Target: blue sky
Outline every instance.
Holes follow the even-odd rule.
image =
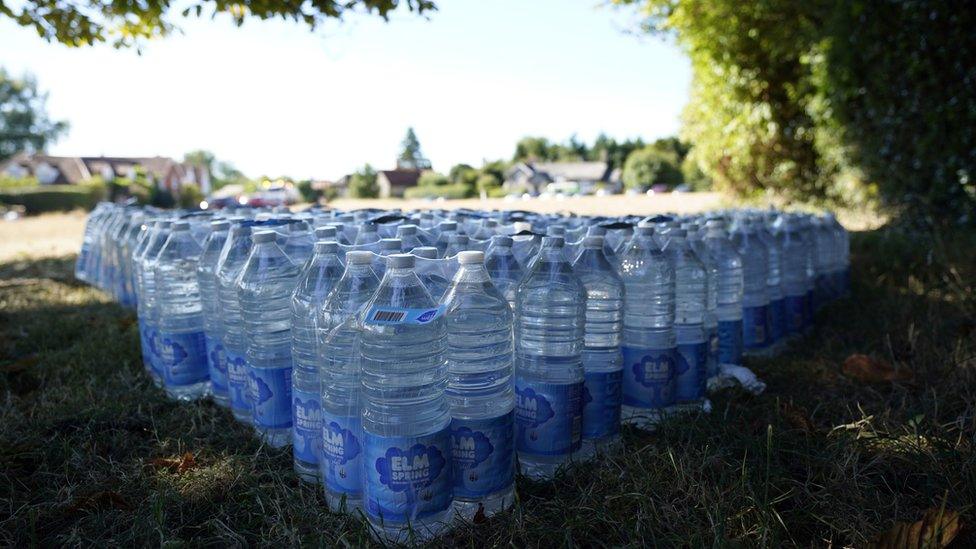
[[[0,18],[0,63],[14,73],[31,70],[49,95],[48,108],[53,117],[70,121],[71,132],[48,150],[53,154],[138,156],[158,154],[180,158],[187,150],[206,148],[250,174],[334,179],[368,162],[379,168],[391,168],[406,128],[413,125],[434,168],[445,172],[458,161],[478,166],[484,159],[509,158],[519,137],[535,134],[562,141],[574,133],[588,142],[602,131],[617,138],[644,136],[647,140],[676,133],[690,82],[690,62],[674,45],[658,38],[633,35],[634,13],[605,6],[594,0],[441,0],[427,20],[402,11],[386,23],[377,17],[356,16],[314,31],[293,23],[249,21],[239,28],[226,19],[174,19],[184,32],[147,44],[142,53],[103,46],[78,50],[44,42],[31,31]]]

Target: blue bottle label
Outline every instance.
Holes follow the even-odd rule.
[[[334,416],[322,412],[322,467],[323,477],[327,488],[331,493],[352,496],[360,494],[362,488],[360,484],[363,452],[361,424],[359,416]]]
[[[515,462],[514,441],[514,410],[506,414],[494,418],[475,420],[453,419],[451,425],[451,434],[453,473],[453,488],[455,497],[459,497],[473,499],[489,495],[510,487],[514,481]]]
[[[291,409],[292,405],[292,366],[273,368],[256,368],[248,366],[248,394],[253,407],[254,424],[258,427],[268,429],[279,429],[291,427],[292,423]]]
[[[206,356],[205,334],[201,331],[189,333],[160,333],[158,337],[159,343],[159,360],[164,372],[165,384],[173,386],[183,386],[205,382],[209,375]]]
[[[697,401],[704,398],[705,394],[707,378],[706,364],[707,358],[707,341],[697,343],[679,343],[677,347],[677,354],[676,401],[681,402]]]
[[[785,305],[785,327],[787,333],[798,333],[803,331],[805,323],[805,295],[788,296],[784,299]]]
[[[365,432],[365,467],[364,498],[366,513],[370,518],[388,523],[404,523],[421,519],[446,511],[451,506],[453,499],[452,485],[450,428],[446,427],[439,432],[420,437],[384,437]]]
[[[648,349],[623,346],[622,351],[624,363],[623,386],[623,404],[631,407],[648,408],[662,408],[673,404],[675,397],[675,386],[676,364],[674,348],[660,349]]]
[[[320,447],[322,436],[322,421],[321,398],[318,392],[298,390],[293,388],[292,398],[293,434],[293,456],[299,461],[311,464],[319,464]]]
[[[228,391],[228,385],[226,355],[224,347],[220,340],[209,335],[205,335],[210,378],[213,392],[219,395],[225,395]]]
[[[140,337],[140,343],[142,358],[144,363],[148,369],[153,370],[153,359],[150,347],[152,335],[152,331],[148,325],[145,319],[140,316],[138,319],[138,326]]]
[[[785,327],[786,317],[785,299],[779,299],[770,303],[769,308],[769,329],[770,343],[775,342],[782,338],[785,334],[786,326]]]
[[[809,290],[805,296],[804,303],[804,317],[805,321],[804,326],[812,326],[814,318],[814,290]]]
[[[622,386],[623,370],[617,371],[585,373],[583,401],[583,409],[582,438],[587,439],[598,439],[615,435],[619,432],[622,397]]]
[[[764,305],[755,307],[743,307],[743,347],[748,350],[764,348],[768,343],[768,306]]]
[[[516,433],[516,447],[518,452],[529,454],[558,456],[567,455],[578,450],[581,446],[582,424],[582,404],[583,382],[568,384],[557,384],[534,382],[515,377],[516,407],[515,411]]]
[[[236,354],[229,349],[225,348],[225,353],[228,375],[228,391],[230,404],[232,409],[241,410],[249,410],[251,405],[248,393],[248,370],[246,361],[244,356]]]
[[[741,364],[743,348],[743,333],[742,320],[735,320],[733,321],[719,321],[718,326],[719,349],[718,356],[718,362],[721,364]]]
[[[161,333],[154,325],[147,323],[147,329],[148,335],[147,344],[149,349],[150,359],[151,370],[161,379],[165,379],[165,372],[162,359],[162,349]]]
[[[444,305],[431,308],[418,309],[400,308],[398,307],[373,305],[365,317],[364,324],[379,325],[423,325],[428,324],[443,314],[444,310]]]

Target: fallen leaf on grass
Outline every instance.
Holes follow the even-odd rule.
[[[914,522],[898,522],[889,530],[877,536],[869,546],[873,549],[930,549],[943,548],[949,545],[958,534],[962,526],[959,513],[950,510],[940,509],[928,509],[924,514],[921,520]]]
[[[852,354],[843,362],[843,373],[847,376],[866,383],[871,383],[887,381],[906,381],[912,379],[912,373],[907,369],[896,370],[887,362],[861,354]]]
[[[40,360],[36,354],[31,354],[0,367],[0,372],[9,374],[13,374],[23,372],[36,365]]]
[[[95,510],[108,509],[129,510],[131,507],[125,498],[117,492],[111,491],[101,491],[89,495],[76,498],[66,509],[70,512],[78,512],[84,510]]]
[[[157,458],[150,461],[149,464],[156,469],[163,469],[182,474],[187,471],[196,467],[195,457],[191,452],[187,452],[180,456],[173,458]]]
[[[817,430],[809,416],[809,412],[804,407],[796,405],[791,402],[785,401],[780,401],[780,411],[783,416],[792,427],[803,431],[809,433],[815,432]]]

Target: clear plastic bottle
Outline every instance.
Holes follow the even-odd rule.
[[[220,257],[216,271],[220,301],[220,312],[222,319],[222,333],[227,367],[229,403],[234,417],[238,420],[249,424],[253,423],[253,408],[249,394],[248,371],[246,355],[247,347],[237,288],[237,282],[249,254],[252,243],[251,236],[253,222],[237,218],[231,228]]]
[[[386,274],[360,317],[361,340],[364,454],[364,501],[365,513],[374,531],[384,540],[401,543],[412,533],[422,540],[437,535],[448,526],[453,501],[449,402],[446,397],[447,373],[445,358],[446,335],[442,307],[438,307],[413,270],[415,258],[407,253],[389,256]]]
[[[647,429],[652,428],[660,419],[664,411],[675,403],[676,343],[674,329],[675,307],[675,271],[672,263],[658,246],[654,238],[654,227],[638,226],[628,246],[621,255],[620,272],[625,288],[624,322],[622,352],[624,361],[622,421]]]
[[[334,241],[320,241],[315,243],[313,254],[302,270],[291,300],[292,325],[291,329],[293,369],[292,377],[293,455],[295,471],[301,479],[310,482],[317,482],[320,472],[320,464],[322,433],[319,364],[316,329],[316,317],[322,305],[342,275],[345,268],[338,256],[338,243]]]
[[[582,248],[572,267],[586,290],[586,307],[584,333],[584,346],[582,357],[585,379],[584,385],[581,459],[587,459],[597,453],[606,452],[619,442],[622,398],[621,388],[623,372],[623,361],[621,351],[624,299],[624,288],[622,280],[604,253],[604,236],[588,236],[583,239]]]
[[[304,265],[312,255],[315,242],[310,226],[304,220],[292,219],[285,227],[286,233],[283,247],[282,248],[285,253],[292,261],[295,265]]]
[[[784,297],[784,325],[787,334],[791,336],[801,334],[805,328],[805,318],[804,307],[807,290],[806,272],[808,252],[795,218],[789,215],[780,215],[776,222],[778,234],[781,240],[782,266],[782,286]]]
[[[742,260],[743,280],[742,316],[743,320],[743,344],[744,354],[763,354],[769,346],[768,305],[768,250],[756,233],[755,226],[745,218],[736,227],[732,235],[732,240]]]
[[[465,235],[456,234],[449,237],[449,242],[444,254],[444,258],[452,257],[463,251],[467,251],[469,244],[469,237]]]
[[[707,357],[708,349],[707,336],[704,326],[707,309],[707,272],[705,267],[689,244],[686,229],[670,229],[666,252],[670,257],[674,267],[675,277],[675,313],[674,326],[677,350],[676,360],[675,398],[678,409],[700,409],[704,401],[707,378]]]
[[[377,232],[377,227],[375,223],[369,222],[363,222],[360,226],[354,242],[355,245],[371,244],[380,240],[380,238]]]
[[[397,227],[396,235],[401,242],[401,247],[404,253],[410,253],[415,247],[423,247],[424,245],[418,235],[418,226],[411,224],[405,224]]]
[[[725,220],[713,219],[706,223],[704,244],[717,271],[716,288],[716,317],[718,333],[718,364],[741,364],[743,348],[742,339],[743,335],[742,320],[743,309],[742,304],[743,274],[741,257],[728,237]]]
[[[358,326],[358,314],[374,294],[379,282],[371,268],[372,253],[363,251],[355,251],[347,253],[345,271],[333,290],[321,307],[316,328],[319,345],[318,359],[322,408],[322,439],[323,443],[321,465],[325,495],[331,509],[352,514],[362,509],[363,434],[361,424],[361,387],[360,334]]]
[[[765,217],[759,217],[751,221],[755,228],[757,235],[766,247],[768,256],[767,297],[769,301],[768,313],[769,344],[778,348],[785,333],[785,305],[782,289],[782,275],[783,263],[781,251],[781,242],[779,236],[771,230]]]
[[[452,412],[451,434],[453,458],[454,504],[459,515],[469,520],[477,515],[489,516],[510,506],[514,500],[515,454],[514,443],[514,394],[512,388],[513,362],[513,315],[505,298],[492,283],[484,264],[484,253],[479,251],[464,251],[458,257],[460,268],[444,298],[445,320],[447,334],[448,398]]]
[[[216,403],[223,407],[229,407],[226,355],[222,341],[222,324],[216,270],[220,255],[229,233],[230,223],[225,220],[211,221],[211,231],[204,242],[196,272],[200,295],[204,324],[204,332],[207,351],[211,395]]]
[[[717,312],[717,295],[719,272],[717,264],[714,260],[704,240],[705,233],[700,222],[689,223],[686,229],[688,242],[698,258],[706,269],[706,310],[704,326],[707,342],[706,372],[708,377],[715,376],[718,372],[719,340]]]
[[[522,474],[534,479],[550,478],[581,449],[584,374],[582,357],[586,301],[585,288],[564,258],[562,237],[544,237],[539,254],[517,289],[515,333],[516,343],[516,447]]]
[[[292,438],[292,398],[291,299],[300,270],[276,243],[277,233],[273,230],[256,230],[253,236],[254,244],[242,269],[238,284],[238,296],[247,344],[246,360],[247,364],[249,395],[253,405],[253,424],[264,440],[273,447],[282,447],[290,443]]]
[[[434,245],[437,249],[440,257],[447,257],[446,253],[450,243],[451,237],[457,234],[457,223],[452,221],[444,221],[438,224],[439,232]]]
[[[172,231],[157,257],[154,274],[159,321],[158,353],[164,377],[164,384],[167,394],[172,398],[188,401],[205,397],[209,389],[209,376],[202,310],[199,287],[196,275],[197,264],[202,251],[191,234],[190,225],[187,221],[179,221],[172,224]]]
[[[156,230],[147,245],[140,260],[139,272],[141,277],[139,303],[139,314],[142,315],[144,328],[140,330],[146,343],[150,359],[150,373],[156,386],[163,386],[164,373],[161,362],[159,331],[159,319],[156,289],[155,269],[157,257],[170,234],[171,221],[163,220],[157,224]]]
[[[507,236],[495,236],[492,241],[492,245],[486,253],[485,265],[493,284],[505,297],[513,311],[515,306],[515,293],[524,273],[521,265],[514,256],[512,249],[513,239]]]

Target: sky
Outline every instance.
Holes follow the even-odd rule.
[[[636,26],[633,12],[607,6],[595,0],[439,0],[438,10],[425,18],[401,10],[387,22],[376,16],[354,16],[315,30],[290,22],[249,20],[240,28],[226,18],[182,19],[175,10],[173,20],[183,32],[147,43],[140,54],[103,45],[74,49],[45,42],[32,31],[0,17],[0,64],[15,74],[31,71],[48,94],[48,114],[72,125],[69,134],[47,149],[56,155],[169,156],[176,158],[193,149],[207,149],[252,177],[263,175],[334,180],[368,162],[378,169],[392,169],[407,127],[414,127],[426,156],[440,172],[461,161],[478,167],[486,159],[510,158],[519,138],[530,135],[564,141],[574,134],[588,143],[601,132],[619,139],[638,137],[652,139],[678,133],[680,112],[687,100],[691,71],[688,59],[672,42],[631,32]]]

